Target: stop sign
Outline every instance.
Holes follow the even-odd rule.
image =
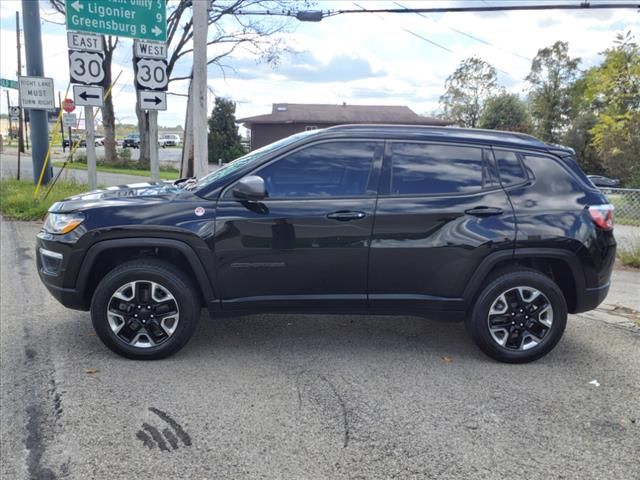
[[[75,105],[73,100],[69,98],[66,98],[62,103],[62,107],[65,112],[70,113],[74,111],[75,109]]]

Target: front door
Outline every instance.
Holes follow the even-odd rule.
[[[229,187],[218,202],[216,221],[215,248],[220,292],[224,309],[231,310],[260,307],[280,310],[306,308],[320,311],[330,308],[362,309],[366,308],[368,253],[375,210],[377,185],[382,161],[383,143],[372,141],[343,141],[331,140],[308,145],[286,154],[250,173],[264,178],[268,197],[259,203],[234,200]]]

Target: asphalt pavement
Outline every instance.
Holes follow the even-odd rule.
[[[150,178],[146,176],[137,176],[133,175],[108,173],[97,171],[98,184],[106,186],[117,185],[148,181]],[[0,156],[0,178],[16,177],[18,169],[17,149],[6,149]],[[159,153],[160,163],[167,163],[172,162],[173,166],[179,169],[180,154],[180,150],[174,148],[160,149]],[[30,155],[22,154],[20,164],[21,179],[31,180],[33,177],[33,169]],[[63,173],[63,178],[75,178],[78,182],[87,183],[87,172],[84,170],[66,169]],[[61,152],[56,152],[52,158],[52,162],[57,162],[64,161],[64,157]],[[132,160],[138,160],[138,149],[132,149]],[[210,164],[209,171],[213,171],[217,169],[218,165]],[[59,171],[59,167],[53,167],[54,171],[54,175]],[[101,150],[102,146],[97,148]]]
[[[530,365],[504,365],[487,358],[474,346],[462,325],[405,317],[262,315],[209,319],[204,311],[196,335],[181,352],[164,361],[138,362],[122,359],[105,348],[94,335],[88,313],[66,310],[47,293],[37,277],[34,259],[34,238],[40,224],[1,221],[0,332],[1,478],[6,479],[427,479],[640,479],[640,272],[616,270],[611,294],[599,310],[570,317],[564,338],[550,355]]]

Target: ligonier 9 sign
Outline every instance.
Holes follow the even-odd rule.
[[[166,0],[66,0],[66,22],[68,30],[75,31],[159,41],[165,42],[167,37],[166,6]]]

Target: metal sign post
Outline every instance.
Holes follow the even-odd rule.
[[[87,131],[86,140],[87,161],[88,181],[90,190],[95,190],[97,187],[97,176],[96,163],[95,142],[94,119],[92,106],[85,106],[85,115],[86,133]]]
[[[157,120],[158,110],[149,110],[147,114],[148,115],[149,135],[151,144],[150,145],[150,175],[151,181],[160,182],[158,142],[158,131]]]

